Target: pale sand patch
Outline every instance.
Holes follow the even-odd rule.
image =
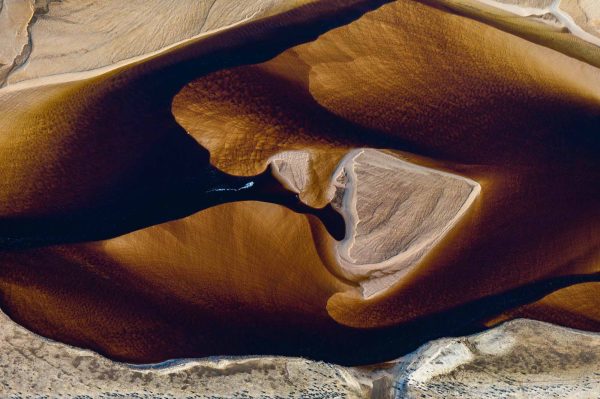
[[[411,354],[390,362],[363,368],[342,366],[292,357],[217,357],[202,359],[179,359],[158,364],[134,365],[112,361],[95,353],[43,338],[18,325],[0,311],[0,395],[12,398],[44,397],[49,398],[164,398],[183,397],[206,398],[371,398],[503,398],[510,397],[595,399],[600,388],[597,376],[600,371],[600,335],[569,329],[531,320],[515,320],[476,335],[432,341]]]
[[[332,183],[336,189],[332,204],[344,217],[346,224],[346,238],[336,245],[337,259],[344,273],[353,280],[360,282],[364,296],[369,297],[380,292],[398,280],[407,269],[417,264],[450,230],[467,210],[481,191],[480,185],[471,179],[413,164],[378,150],[370,149],[356,149],[345,156],[334,173]]]
[[[268,159],[273,175],[289,190],[299,194],[303,192],[307,187],[309,183],[309,172],[310,154],[306,151],[285,151],[276,154]]]
[[[328,187],[322,189],[328,193],[332,206],[343,216],[346,226],[345,238],[335,244],[336,261],[343,276],[361,285],[363,296],[368,297],[380,293],[396,282],[413,266],[417,264],[450,230],[467,210],[481,191],[479,184],[467,178],[414,164],[378,150],[365,148],[351,151],[343,158],[334,172]],[[273,174],[285,187],[299,195],[312,184],[309,174],[310,154],[305,151],[285,151],[272,156],[269,160]]]
[[[561,0],[559,1],[555,1],[557,9],[565,14],[570,15],[576,24],[589,33],[596,36],[600,36],[600,3],[596,0]]]
[[[522,17],[532,18],[538,21],[566,28],[575,36],[585,41],[600,47],[600,25],[598,16],[600,13],[600,3],[596,3],[582,0],[474,0],[480,3],[500,9]]]
[[[347,278],[360,283],[364,297],[368,297],[381,292],[399,280],[410,268],[418,263],[450,230],[467,210],[481,191],[481,186],[472,180],[460,176],[413,164],[378,150],[364,148],[351,151],[342,160],[333,174],[328,190],[332,205],[344,218],[346,225],[346,237],[335,245],[336,258],[341,271]],[[273,173],[284,186],[298,194],[311,184],[309,174],[309,153],[303,151],[285,151],[269,158]]]
[[[32,51],[23,65],[7,74],[5,86],[0,92],[16,91],[31,87],[82,80],[107,73],[113,70],[157,56],[165,54],[175,48],[188,45],[205,36],[226,30],[274,12],[281,12],[302,3],[297,1],[287,3],[280,0],[256,0],[234,4],[224,0],[208,1],[138,1],[123,2],[116,0],[101,3],[88,0],[84,2],[64,1],[59,3],[51,2],[42,18],[33,19],[28,26],[30,33],[27,38],[32,44]],[[0,86],[5,83],[0,79]]]

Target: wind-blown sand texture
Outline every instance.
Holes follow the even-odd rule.
[[[4,2],[0,15],[0,27],[15,30],[0,40],[0,116],[0,296],[2,307],[12,318],[36,333],[124,361],[143,362],[212,355],[267,354],[302,355],[354,365],[393,359],[431,339],[472,330],[510,317],[512,311],[574,327],[600,331],[598,313],[576,306],[572,296],[547,296],[564,288],[578,290],[577,304],[598,291],[579,288],[600,278],[599,201],[600,48],[577,33],[473,1],[251,1],[59,2]],[[554,311],[531,311],[541,304]]]
[[[480,186],[472,180],[412,164],[375,150],[359,149],[347,154],[333,174],[335,190],[334,206],[344,217],[346,228],[345,238],[336,246],[337,260],[347,277],[362,280],[363,295],[367,297],[384,290],[398,279],[398,275],[419,262],[450,229],[466,211],[480,192]]]

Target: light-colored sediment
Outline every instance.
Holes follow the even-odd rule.
[[[344,217],[346,224],[346,238],[336,245],[337,259],[346,275],[361,282],[363,296],[369,297],[384,290],[394,283],[409,268],[418,264],[455,224],[471,205],[481,190],[480,185],[472,180],[456,175],[416,165],[373,149],[356,149],[345,156],[332,177],[335,190],[334,205]]]
[[[238,358],[218,358],[191,360],[180,360],[145,366],[136,366],[112,361],[93,352],[79,349],[42,338],[21,327],[1,312],[0,322],[0,397],[9,399],[34,398],[137,398],[141,399],[172,398],[298,398],[331,399],[343,397],[356,399],[370,397],[372,382],[369,377],[361,372],[330,364],[297,358],[273,357]]]
[[[352,352],[357,333],[367,337],[377,327],[398,326],[531,283],[559,276],[598,272],[597,153],[593,138],[600,108],[600,75],[594,64],[512,34],[512,25],[497,30],[489,20],[521,23],[525,18],[490,13],[486,24],[411,0],[398,0],[263,63],[224,69],[199,78],[173,64],[203,57],[215,62],[233,46],[250,58],[290,22],[299,32],[310,15],[304,14],[242,24],[114,70],[93,69],[94,78],[49,85],[48,77],[37,80],[26,90],[7,87],[0,98],[0,213],[2,220],[75,214],[109,198],[118,200],[137,187],[138,178],[145,178],[143,205],[176,184],[202,181],[206,156],[197,143],[209,150],[211,163],[224,171],[251,176],[265,170],[271,157],[286,151],[307,151],[309,178],[304,180],[305,156],[276,160],[281,175],[308,205],[321,206],[329,201],[330,178],[341,158],[352,148],[392,148],[409,162],[472,179],[482,186],[482,195],[456,228],[450,230],[428,255],[384,294],[364,298],[356,286],[334,270],[333,241],[316,219],[272,204],[245,203],[229,204],[104,241],[1,252],[0,285],[4,307],[16,320],[48,336],[128,360],[226,353],[270,353],[276,345],[305,349],[304,343],[321,344],[338,355]],[[196,79],[158,107],[164,74]],[[550,29],[551,43],[585,43],[571,35]],[[164,205],[175,210],[186,198],[185,192]],[[199,155],[178,164],[178,157],[194,147]],[[592,319],[586,328],[599,329]],[[535,22],[535,35],[544,30]]]
[[[550,324],[520,319],[503,324],[492,330],[468,337],[443,339],[432,342],[408,356],[395,370],[395,399],[423,398],[456,399],[556,398],[597,399],[600,388],[600,335],[562,328]]]
[[[23,62],[27,59],[30,45],[28,27],[31,19],[34,13],[34,6],[31,1],[17,0],[3,0],[0,4],[0,87],[2,87],[8,75]]]
[[[557,11],[562,13],[570,18],[572,22],[591,35],[597,38],[600,38],[600,3],[594,0],[558,0],[553,4]]]
[[[600,47],[600,3],[588,0],[475,0],[481,3],[495,7],[522,17],[532,18],[541,22],[545,22],[565,28],[574,35],[583,40]]]
[[[193,0],[158,0],[146,1],[136,0],[124,2],[116,0],[97,2],[92,0],[76,1],[69,0],[61,1],[7,0],[0,14],[0,29],[6,36],[0,38],[0,61],[10,67],[4,72],[0,67],[0,88],[5,85],[10,86],[0,93],[47,84],[81,80],[109,72],[114,69],[150,58],[176,47],[188,44],[208,33],[222,30],[299,5],[302,1],[284,2],[277,0],[261,0],[237,2],[222,0],[197,1]],[[15,30],[19,32],[14,39],[11,34]]]
[[[268,161],[271,166],[272,172],[277,179],[289,190],[299,194],[305,190],[309,184],[310,176],[310,154],[304,151],[286,151],[273,155]]]
[[[109,72],[119,67],[151,57],[176,46],[184,45],[209,32],[213,32],[309,2],[305,1],[283,2],[279,0],[261,0],[230,3],[223,0],[197,1],[190,0],[178,1],[171,0],[147,2],[137,0],[124,3],[113,0],[101,4],[88,0],[82,2],[46,0],[42,1],[26,0],[5,0],[0,11],[0,63],[0,86],[10,85],[13,90],[44,84],[78,80]],[[532,19],[568,29],[572,34],[592,44],[600,45],[600,7],[595,0],[439,0],[440,4],[454,4],[475,6],[479,3],[503,10],[519,16]],[[145,12],[151,8],[153,13]]]
[[[467,210],[481,191],[480,185],[471,179],[414,164],[378,150],[362,148],[353,150],[344,156],[332,174],[328,187],[322,188],[337,211],[343,216],[346,226],[345,238],[335,245],[337,271],[345,278],[360,284],[362,295],[367,298],[382,292],[395,283],[412,267],[416,266],[456,223]],[[310,171],[311,155],[304,151],[285,151],[272,156],[269,160],[273,173],[286,188],[299,194],[312,185]]]
[[[562,328],[550,324],[521,319],[506,323],[489,331],[466,337],[435,340],[405,357],[389,363],[362,368],[352,368],[298,358],[268,357],[185,359],[147,365],[133,365],[111,361],[95,353],[45,339],[30,332],[0,313],[0,393],[1,397],[15,399],[41,397],[50,398],[189,398],[340,398],[388,399],[435,398],[505,398],[510,397],[595,399],[600,389],[600,335]]]

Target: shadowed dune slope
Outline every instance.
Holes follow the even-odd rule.
[[[556,324],[563,325],[568,325],[574,328],[591,329],[598,331],[600,324],[600,297],[598,293],[600,289],[600,283],[595,282],[593,283],[576,284],[565,288],[560,289],[533,303],[525,305],[509,311],[487,323],[487,325],[494,325],[503,320],[523,317],[524,318],[543,319]]]

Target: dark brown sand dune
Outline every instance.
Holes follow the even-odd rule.
[[[134,62],[94,77],[24,88],[7,88],[0,97],[0,107],[2,111],[0,159],[5,160],[0,178],[0,238],[6,248],[39,243],[100,239],[190,214],[212,204],[224,202],[222,191],[210,195],[207,190],[221,186],[235,188],[242,186],[249,180],[231,178],[209,166],[207,151],[193,141],[175,121],[170,110],[173,97],[186,82],[202,74],[234,64],[262,61],[295,44],[312,39],[325,30],[351,20],[379,3],[361,2],[329,2],[306,5],[215,34],[202,37],[141,61]],[[168,206],[173,200],[177,207]],[[252,43],[260,43],[258,50]]]
[[[596,68],[492,28],[413,2],[396,2],[366,15],[356,22],[323,35],[316,41],[297,47],[264,64],[216,73],[189,84],[174,100],[174,113],[179,122],[210,152],[213,165],[235,174],[255,174],[264,168],[273,151],[302,149],[311,138],[315,144],[309,147],[319,171],[326,167],[332,156],[319,150],[328,145],[386,146],[430,156],[447,162],[440,167],[460,173],[482,183],[482,197],[450,240],[385,297],[366,301],[349,293],[338,294],[329,301],[329,312],[340,322],[362,327],[392,324],[472,299],[547,276],[598,271],[598,187],[598,148],[595,133],[599,127],[600,75]],[[320,203],[307,194],[303,199],[315,205]],[[434,161],[414,160],[431,165]]]
[[[543,319],[550,322],[561,325],[568,325],[574,328],[587,329],[595,329],[600,323],[600,298],[598,294],[600,287],[600,282],[576,284],[556,291],[536,302],[513,309],[500,316],[489,321],[488,325],[494,325],[502,320],[517,318]]]
[[[599,197],[600,72],[596,67],[490,26],[418,2],[401,0],[376,8],[378,2],[320,2],[231,29],[96,77],[5,93],[1,96],[0,155],[3,171],[0,177],[0,290],[2,306],[11,317],[37,333],[129,361],[155,361],[168,358],[224,354],[273,353],[296,354],[351,363],[363,363],[392,358],[433,337],[472,331],[491,319],[523,315],[600,332],[594,309],[580,304],[597,295],[596,281],[600,278]],[[336,260],[333,229],[325,211],[313,211],[329,225],[329,233],[318,217],[295,212],[324,207],[331,199],[330,176],[346,152],[356,147],[381,149],[411,163],[469,178],[481,185],[481,192],[461,218],[434,248],[376,295],[364,298],[356,281],[343,274]],[[292,169],[298,200],[265,172],[270,161]],[[555,291],[575,283],[586,283],[576,300]],[[294,175],[302,154],[308,154],[308,170]],[[293,151],[290,166],[276,156]],[[385,190],[385,181],[374,190]]]

